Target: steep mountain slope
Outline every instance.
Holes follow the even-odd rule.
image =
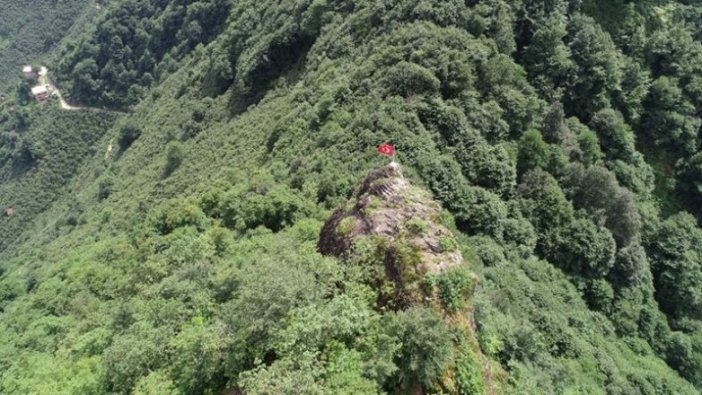
[[[524,1],[433,2],[313,1],[279,2],[219,1],[124,1],[113,1],[94,29],[73,37],[60,51],[59,82],[75,101],[131,109],[127,115],[109,119],[96,114],[61,113],[56,104],[3,103],[0,198],[20,199],[13,216],[0,219],[0,392],[10,394],[52,393],[179,394],[236,393],[429,393],[437,389],[452,393],[699,393],[702,359],[702,231],[696,221],[699,177],[700,42],[699,9],[685,4],[648,2],[619,8],[621,24],[602,11],[598,1],[541,3]],[[440,228],[425,224],[429,233],[450,230],[461,256],[477,274],[478,286],[466,306],[476,317],[474,353],[466,356],[459,345],[471,342],[444,310],[418,305],[419,292],[407,304],[397,303],[392,282],[379,289],[359,267],[377,267],[384,258],[355,251],[330,258],[317,251],[323,223],[383,161],[373,150],[381,142],[395,143],[406,181],[426,189],[446,210]],[[456,276],[449,300],[463,305],[465,276]],[[62,148],[33,157],[31,148],[49,143],[54,135]],[[412,211],[412,193],[396,205],[399,213]],[[211,20],[213,10],[229,10],[228,20]],[[338,227],[359,234],[351,220],[339,220]],[[336,252],[337,239],[322,244],[321,252]],[[367,218],[347,207],[345,218]],[[54,118],[61,135],[44,128]],[[348,265],[363,258],[369,265]],[[420,220],[408,228],[424,229]]]

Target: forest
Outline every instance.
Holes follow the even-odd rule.
[[[35,1],[0,14],[0,88],[7,87],[0,113],[0,394],[220,395],[267,394],[700,394],[702,385],[702,5],[690,0],[445,0],[179,0]],[[64,111],[55,98],[41,105],[30,97],[10,48],[27,48],[26,62],[45,61],[66,99],[92,110]],[[50,4],[56,15],[68,15],[42,47],[23,45],[13,21]],[[360,223],[391,215],[407,217],[385,237],[358,237]],[[403,176],[385,174],[388,160],[375,150],[382,143],[394,144]],[[451,256],[456,266],[440,273],[413,271]],[[430,253],[411,247],[417,238],[436,244]]]

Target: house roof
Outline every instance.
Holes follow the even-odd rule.
[[[42,85],[37,85],[39,86],[32,87],[31,90],[33,95],[35,96],[43,94],[48,93],[48,91],[46,87]]]
[[[25,66],[24,66],[22,70],[24,74],[25,73],[30,73],[34,70],[33,69],[31,65],[27,65]]]

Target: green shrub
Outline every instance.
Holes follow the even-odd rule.
[[[120,128],[117,142],[121,152],[125,151],[140,137],[141,133],[141,129],[133,122],[129,122],[124,125]]]
[[[451,269],[437,276],[436,280],[436,285],[441,303],[444,308],[451,312],[456,312],[464,308],[468,302],[468,298],[472,289],[472,278],[469,271],[464,268],[460,267]]]
[[[160,234],[165,235],[170,233],[178,228],[188,226],[193,226],[199,230],[204,230],[207,223],[207,219],[204,213],[197,205],[190,201],[183,202],[176,200],[172,200],[157,208],[149,218],[152,225]]]
[[[443,252],[453,252],[457,250],[458,249],[458,245],[454,238],[451,236],[448,236],[444,237],[440,237],[439,240],[439,245],[442,253]]]
[[[409,231],[413,234],[420,234],[425,233],[428,229],[428,223],[424,220],[420,218],[412,218],[406,224]]]
[[[449,329],[440,316],[432,308],[416,307],[392,315],[388,327],[388,333],[392,336],[400,339],[402,346],[397,354],[395,362],[399,368],[396,374],[395,379],[402,388],[411,388],[415,385],[429,386],[435,383],[452,361],[454,352],[450,338]]]
[[[517,163],[517,168],[520,175],[525,173],[526,171],[536,169],[548,169],[551,154],[549,151],[549,146],[543,139],[540,132],[532,129],[524,133],[519,142],[519,147]]]
[[[166,145],[165,154],[165,162],[163,170],[163,178],[170,176],[182,163],[184,159],[185,155],[185,149],[182,143],[175,141],[171,141]]]
[[[355,225],[356,219],[355,217],[351,216],[342,219],[337,226],[336,231],[339,235],[343,236],[347,236],[348,235],[352,232]]]
[[[383,81],[383,85],[386,91],[391,95],[398,95],[406,97],[417,94],[429,94],[436,93],[442,83],[433,74],[431,71],[415,63],[411,63],[404,61],[391,67],[387,72]]]
[[[99,200],[103,200],[110,196],[114,183],[114,181],[112,177],[107,176],[99,181],[98,186],[98,191],[97,195]]]
[[[485,385],[482,374],[483,364],[471,349],[470,350],[468,345],[463,345],[461,351],[460,349],[456,363],[456,377],[459,390],[461,394],[478,394],[485,393]]]
[[[310,203],[301,196],[299,192],[284,185],[277,185],[268,190],[264,188],[257,190],[243,190],[236,188],[222,194],[215,210],[222,219],[223,225],[241,231],[255,228],[262,225],[275,232],[279,231],[285,227],[293,224],[296,220],[313,212]]]
[[[491,238],[484,236],[472,236],[469,240],[472,249],[483,264],[488,267],[500,265],[506,263],[506,259],[504,249],[496,242]]]

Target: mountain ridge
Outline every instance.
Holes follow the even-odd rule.
[[[308,1],[273,3],[198,1],[121,2],[114,0],[90,30],[72,32],[55,54],[62,88],[85,104],[115,102],[130,108],[130,114],[111,117],[60,111],[56,102],[35,105],[20,87],[0,108],[0,199],[11,198],[15,213],[0,219],[0,393],[212,394],[230,390],[251,393],[401,393],[409,389],[428,392],[437,385],[456,393],[482,393],[483,354],[493,365],[495,393],[698,393],[702,341],[699,320],[699,208],[686,204],[698,198],[699,116],[699,26],[694,24],[695,6],[677,3],[662,7],[655,1],[617,8],[618,20],[584,12],[604,2],[556,2],[552,8],[526,1],[434,2]],[[320,233],[334,209],[344,205],[369,172],[387,164],[374,150],[383,141],[396,145],[406,182],[427,190],[445,210],[441,221],[479,281],[469,302],[475,321],[473,348],[456,347],[462,336],[439,312],[424,305],[397,311],[377,309],[377,292],[353,266],[317,252]],[[214,9],[227,9],[229,18],[202,29]],[[453,365],[452,377],[441,377],[446,364]],[[106,159],[103,152],[113,140],[114,154]]]

